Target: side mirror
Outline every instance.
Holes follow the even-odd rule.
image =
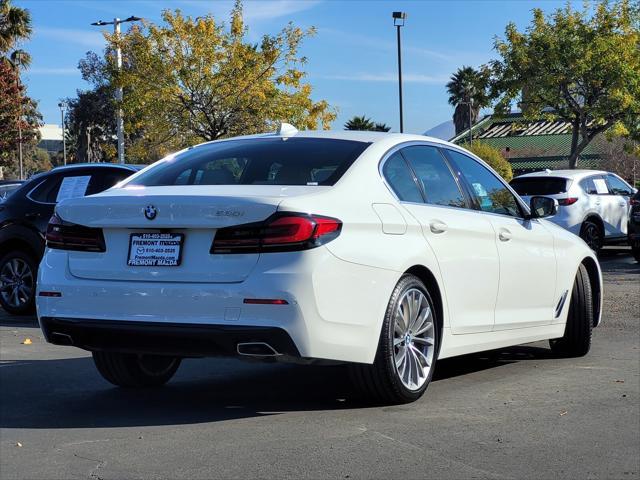
[[[543,218],[552,216],[556,215],[558,211],[559,205],[557,200],[549,197],[539,196],[532,196],[530,202],[531,218]]]

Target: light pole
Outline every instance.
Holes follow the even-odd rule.
[[[63,142],[63,164],[65,165],[67,164],[66,153],[66,142],[65,119],[65,110],[67,107],[67,103],[63,101],[59,102],[58,105],[59,109],[60,107],[61,115],[62,136]]]
[[[123,99],[123,90],[121,86],[116,89],[116,99],[118,102],[118,107],[116,111],[117,138],[118,152],[118,163],[125,164],[124,149],[124,131],[123,116],[121,107],[121,103]],[[110,22],[105,22],[101,20],[90,24],[95,26],[114,25],[114,35],[118,41],[120,37],[120,25],[123,23],[143,20],[139,17],[131,16],[129,18],[122,20],[115,18]],[[118,70],[120,71],[122,67],[122,55],[119,43],[116,44],[116,62]]]
[[[399,95],[399,105],[400,127],[400,133],[403,133],[403,111],[402,88],[402,78],[401,55],[401,34],[400,29],[404,26],[407,16],[406,12],[401,12],[397,11],[392,13],[392,16],[394,21],[394,25],[397,29],[397,45],[398,67]]]

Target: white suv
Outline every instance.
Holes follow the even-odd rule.
[[[629,199],[636,191],[621,178],[610,172],[591,170],[547,170],[515,177],[510,184],[527,202],[531,196],[546,196],[557,199],[559,204],[558,214],[548,219],[579,236],[596,252],[606,243],[615,243],[627,241],[627,220],[629,208]]]

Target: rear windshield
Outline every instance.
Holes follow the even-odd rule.
[[[565,193],[567,192],[567,179],[554,177],[526,177],[513,179],[510,184],[519,195],[527,196],[536,195],[551,195]]]
[[[308,138],[278,138],[235,140],[198,146],[180,154],[132,180],[129,185],[157,186],[184,185],[311,185],[329,186],[334,184],[345,172],[369,144],[364,142],[330,139]]]

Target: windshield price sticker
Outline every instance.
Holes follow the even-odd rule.
[[[166,233],[140,233],[131,235],[128,262],[128,266],[180,266],[182,246],[184,238],[184,234]]]

